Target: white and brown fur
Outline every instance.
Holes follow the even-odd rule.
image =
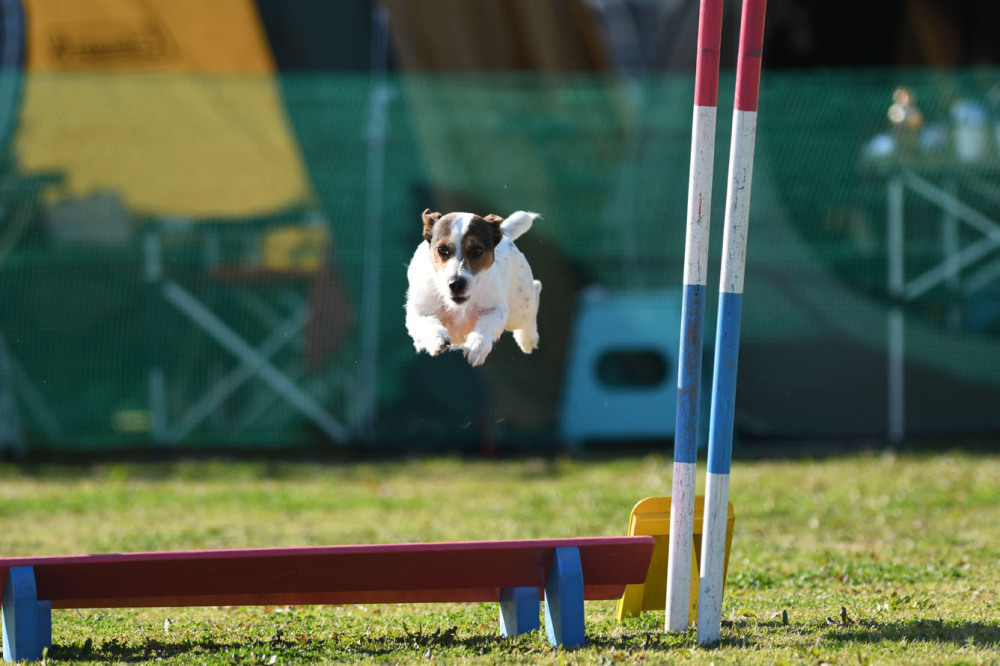
[[[462,212],[443,214],[427,209],[422,215],[424,241],[416,249],[407,271],[409,286],[406,296],[406,327],[417,351],[425,351],[434,356],[450,348],[461,349],[471,365],[481,366],[504,330],[512,331],[517,343],[524,353],[531,353],[538,344],[537,315],[541,282],[534,280],[528,262],[513,242],[530,228],[537,214],[519,211],[504,219],[496,215],[481,216]]]

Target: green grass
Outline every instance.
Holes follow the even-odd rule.
[[[737,517],[719,646],[697,647],[693,631],[673,636],[662,632],[662,610],[617,624],[612,601],[587,603],[587,647],[575,651],[553,650],[541,632],[508,640],[500,639],[495,604],[55,611],[50,662],[95,663],[161,660],[166,663],[465,662],[773,664],[1000,663],[1000,456],[953,453],[942,455],[857,455],[823,460],[738,461],[733,464],[731,495]],[[644,496],[669,494],[671,462],[659,456],[613,460],[557,460],[465,461],[451,458],[379,463],[201,461],[67,465],[0,465],[0,553],[4,556],[146,550],[278,546],[624,534],[631,505]]]

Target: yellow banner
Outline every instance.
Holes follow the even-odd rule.
[[[25,0],[27,32],[27,66],[15,148],[22,171],[57,175],[62,180],[43,193],[49,204],[101,195],[121,202],[131,213],[143,216],[226,217],[236,218],[260,215],[302,205],[310,196],[308,178],[275,81],[273,59],[253,0]]]
[[[27,29],[26,65],[29,70],[130,69],[169,71],[231,73],[266,73],[274,70],[274,64],[262,25],[252,0],[24,0]]]
[[[27,172],[56,173],[64,179],[45,194],[50,202],[108,191],[121,199],[132,212],[147,216],[229,217],[254,216],[302,204],[309,196],[308,177],[286,118],[277,85],[271,76],[217,76],[152,73],[35,73],[26,76],[15,148],[21,169]]]

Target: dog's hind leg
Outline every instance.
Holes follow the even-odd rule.
[[[538,280],[534,280],[533,284],[535,291],[530,313],[524,326],[513,331],[513,335],[516,342],[522,351],[526,354],[530,354],[537,347],[539,340],[539,334],[537,328],[537,315],[542,287],[542,283]]]

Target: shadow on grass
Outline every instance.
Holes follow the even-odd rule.
[[[713,649],[736,648],[768,644],[776,634],[789,631],[813,637],[823,636],[824,640],[857,645],[887,643],[931,643],[988,648],[1000,647],[1000,620],[993,622],[950,621],[938,619],[925,619],[883,623],[870,621],[830,624],[786,624],[779,620],[741,619],[734,621],[723,620],[720,640],[710,646],[698,646],[693,628],[682,634],[666,634],[658,630],[634,634],[628,637],[596,637],[587,644],[598,648],[651,652],[683,648],[704,648]]]
[[[1000,622],[971,622],[922,619],[917,620],[882,623],[868,623],[836,627],[826,633],[827,638],[841,641],[859,643],[899,642],[905,639],[908,642],[930,642],[963,645],[971,644],[981,647],[1000,645]]]
[[[290,641],[277,637],[269,641],[234,641],[194,640],[164,641],[155,639],[125,642],[114,639],[96,645],[89,638],[81,643],[55,644],[46,655],[48,662],[99,663],[134,663],[171,659],[182,660],[221,660],[232,662],[268,663],[272,655],[277,655],[276,661],[294,660],[318,663],[363,658],[380,658],[419,659],[441,654],[500,657],[505,655],[548,652],[553,650],[540,634],[528,634],[512,638],[503,638],[495,634],[457,635],[457,628],[453,627],[442,631],[372,635],[321,640]]]
[[[184,655],[212,653],[228,653],[241,652],[247,649],[247,644],[221,643],[209,640],[166,642],[154,639],[150,640],[125,643],[117,640],[111,640],[95,646],[90,638],[81,643],[55,644],[48,650],[47,661],[63,661],[100,663],[123,662],[142,662]]]
[[[155,639],[125,643],[113,639],[96,646],[88,639],[82,643],[55,645],[47,654],[49,661],[67,661],[87,663],[142,662],[169,659],[219,658],[230,661],[254,661],[265,663],[272,654],[280,660],[322,661],[365,658],[429,659],[467,656],[500,659],[504,657],[551,654],[558,650],[547,643],[543,631],[505,639],[493,633],[459,634],[457,626],[426,633],[420,630],[327,640],[287,641],[277,637],[269,641],[234,641],[192,640],[168,642]],[[871,623],[816,627],[808,632],[823,633],[826,640],[856,645],[907,642],[921,642],[990,648],[1000,645],[1000,622],[950,622],[942,620],[916,620],[903,622]],[[584,647],[602,652],[621,651],[627,655],[635,653],[650,655],[697,647],[693,630],[682,634],[667,634],[659,631],[639,632],[626,636],[590,635]],[[731,632],[741,623],[725,623],[721,640],[708,649],[746,647],[748,641],[766,643],[766,637],[751,638]],[[795,627],[777,622],[754,622],[755,628],[770,633]]]
[[[492,633],[458,635],[457,629],[453,627],[442,631],[372,635],[350,638],[310,641],[299,643],[281,640],[247,642],[202,640],[165,641],[154,639],[124,643],[113,639],[98,645],[93,644],[89,639],[81,643],[56,645],[46,654],[49,662],[98,663],[133,663],[172,659],[184,661],[190,659],[267,663],[271,655],[277,655],[277,661],[293,660],[323,662],[345,660],[393,658],[407,660],[472,657],[500,660],[517,657],[553,655],[562,650],[549,644],[543,630],[508,638]],[[681,636],[651,632],[627,637],[589,636],[584,647],[605,652],[617,650],[627,653],[653,654],[675,650],[693,642]]]

